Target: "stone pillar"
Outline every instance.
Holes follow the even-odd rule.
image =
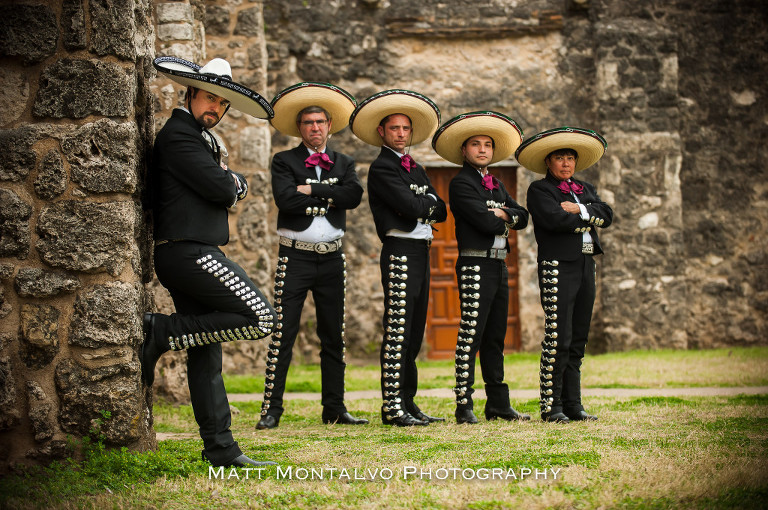
[[[608,141],[608,152],[599,165],[599,173],[591,181],[597,183],[602,199],[613,205],[616,216],[613,224],[603,235],[606,254],[598,263],[598,293],[591,347],[599,351],[659,348],[687,348],[688,340],[685,325],[687,313],[680,171],[682,159],[682,145],[679,125],[677,40],[675,34],[655,22],[637,17],[611,18],[607,16],[594,24],[595,64],[595,93],[597,106],[598,128]]]
[[[148,279],[148,246],[142,202],[145,155],[151,135],[151,107],[147,84],[153,50],[149,0],[86,2],[79,0],[36,1],[0,6],[0,107],[4,113],[0,128],[0,319],[0,473],[19,463],[43,463],[73,454],[70,447],[86,435],[110,445],[141,449],[154,448],[151,409],[141,384],[137,348],[141,341],[141,312],[149,306],[144,284]]]
[[[176,56],[203,65],[213,58],[224,58],[231,64],[234,80],[271,99],[266,92],[266,48],[261,1],[237,2],[222,0],[202,2],[182,0],[155,3],[157,40],[156,51],[158,56]],[[230,242],[224,249],[228,256],[240,264],[267,296],[271,296],[277,245],[268,170],[271,146],[269,123],[231,109],[222,121],[212,130],[226,150],[224,157],[229,167],[245,175],[249,182],[249,196],[230,211]],[[154,389],[156,395],[175,403],[188,403],[189,395],[186,379],[186,353],[167,353],[160,359]],[[267,342],[233,342],[222,345],[224,352],[223,371],[253,374],[263,373]],[[173,109],[183,104],[184,87],[161,75],[156,75],[150,86],[155,108],[155,127],[158,131],[170,116]],[[157,311],[171,314],[174,310],[170,296],[155,278],[151,285]]]

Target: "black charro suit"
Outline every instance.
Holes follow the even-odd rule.
[[[480,172],[465,162],[463,168],[451,181],[449,188],[450,208],[455,220],[455,232],[460,255],[456,263],[456,270],[462,314],[457,341],[455,366],[457,411],[474,408],[472,399],[476,356],[479,352],[480,360],[487,398],[486,408],[505,409],[510,407],[508,386],[504,382],[503,348],[506,334],[509,299],[508,272],[504,257],[510,246],[506,241],[501,258],[482,256],[478,253],[466,257],[461,250],[472,250],[486,252],[491,249],[499,236],[507,238],[511,230],[524,229],[528,222],[528,212],[513,199],[500,181],[493,179],[499,188],[489,190],[484,187]],[[508,223],[495,215],[489,208],[503,209],[512,220]]]
[[[239,266],[227,258],[219,248],[229,240],[228,208],[238,200],[236,177],[245,182],[243,177],[220,167],[218,152],[204,139],[202,128],[188,111],[176,108],[155,139],[150,177],[152,186],[156,271],[159,281],[169,290],[177,312],[171,315],[154,314],[153,341],[165,350],[188,349],[188,381],[193,409],[204,445],[203,455],[215,465],[225,465],[242,454],[230,431],[231,418],[228,401],[221,374],[221,342],[242,339],[258,339],[272,333],[275,312],[262,293]]]
[[[381,382],[383,399],[382,418],[386,424],[406,414],[417,415],[421,410],[413,403],[419,380],[415,361],[422,343],[426,323],[430,278],[429,250],[431,239],[431,229],[427,238],[410,239],[388,235],[390,229],[409,233],[417,227],[445,221],[447,215],[446,206],[431,184],[423,167],[418,164],[408,172],[402,167],[400,157],[385,145],[376,160],[370,166],[367,185],[370,206],[378,235],[383,243],[380,258],[381,277],[385,300],[383,322],[384,334],[380,357],[382,372]]]
[[[324,253],[280,245],[277,265],[274,302],[278,320],[268,354],[264,397],[261,414],[273,416],[277,424],[284,410],[283,396],[294,343],[299,330],[301,314],[308,291],[312,291],[316,308],[317,332],[321,347],[322,402],[325,416],[339,416],[346,412],[344,401],[344,377],[345,371],[344,348],[345,292],[346,281],[345,258],[342,249]],[[277,222],[278,229],[287,229],[298,233],[306,231],[318,216],[324,217],[335,229],[346,230],[346,211],[360,205],[363,189],[356,174],[354,159],[326,147],[326,153],[333,163],[329,170],[320,170],[319,178],[315,166],[307,168],[305,161],[310,155],[309,149],[302,144],[292,149],[278,153],[273,158],[271,170],[273,198],[279,210]],[[296,191],[298,185],[311,184],[311,195]]]
[[[543,417],[562,412],[571,417],[584,410],[581,403],[580,369],[588,338],[595,295],[595,263],[592,255],[583,253],[584,233],[588,233],[594,248],[594,255],[603,253],[597,230],[611,225],[613,217],[612,208],[600,199],[594,186],[587,182],[570,179],[584,188],[581,194],[566,193],[557,188],[561,182],[548,173],[546,177],[531,184],[527,194],[527,205],[531,215],[538,247],[538,271],[541,302],[545,315],[545,338],[543,342],[540,369],[540,406]],[[579,215],[566,212],[560,205],[564,201],[578,202],[586,208],[586,220]]]

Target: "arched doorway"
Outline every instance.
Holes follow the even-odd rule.
[[[455,263],[458,256],[458,250],[454,232],[454,220],[449,208],[448,218],[444,224],[438,224],[430,254],[431,270],[430,298],[426,331],[428,351],[427,356],[431,359],[453,359],[461,316],[457,281],[455,271]],[[517,234],[515,230],[509,237],[510,251],[506,261],[508,267],[510,295],[507,332],[505,343],[505,352],[520,350],[521,343],[519,314]],[[427,167],[427,173],[438,194],[448,203],[448,193],[450,180],[460,171],[459,167]],[[491,173],[503,182],[508,191],[515,198],[517,168],[513,166],[499,166],[490,168]]]

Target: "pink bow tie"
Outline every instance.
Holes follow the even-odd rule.
[[[308,157],[305,161],[306,167],[311,168],[317,166],[319,166],[326,171],[330,169],[333,164],[329,157],[326,153],[314,153]]]
[[[499,187],[497,179],[489,173],[482,177],[482,184],[485,189],[488,190],[498,189]]]
[[[407,154],[401,157],[401,165],[406,171],[410,173],[411,169],[416,167],[416,164],[413,158],[408,154]]]
[[[575,182],[569,181],[561,181],[557,188],[561,190],[564,193],[568,193],[572,192],[576,194],[583,194],[583,186]]]

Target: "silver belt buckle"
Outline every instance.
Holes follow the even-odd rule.
[[[332,244],[334,244],[335,243],[323,242],[319,242],[314,244],[314,250],[316,253],[323,254],[329,253],[332,249]]]
[[[593,254],[594,252],[594,244],[592,243],[583,243],[582,248],[582,253],[585,254]]]

